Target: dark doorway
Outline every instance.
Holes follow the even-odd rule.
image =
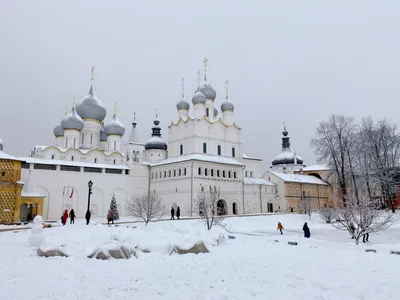
[[[268,212],[271,212],[269,213],[273,212],[273,204],[272,203],[268,203],[267,205],[268,209]]]
[[[238,214],[237,213],[237,207],[236,203],[233,203],[232,206],[232,210],[234,215]]]
[[[219,200],[217,203],[217,215],[226,215],[226,204],[224,200]]]

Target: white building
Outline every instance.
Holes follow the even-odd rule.
[[[246,156],[243,152],[242,130],[235,122],[234,105],[228,97],[228,88],[224,101],[220,104],[221,114],[217,110],[216,92],[207,80],[205,67],[204,80],[198,86],[192,98],[192,105],[186,100],[182,91],[182,98],[177,104],[177,120],[170,123],[167,143],[162,139],[160,123],[156,115],[151,136],[145,143],[140,142],[136,130],[137,122],[133,122],[133,127],[128,142],[124,143],[122,138],[125,133],[125,126],[118,120],[116,109],[109,122],[104,123],[106,111],[101,101],[95,95],[92,83],[89,92],[61,121],[54,129],[55,141],[54,145],[44,146],[35,146],[29,157],[23,157],[23,181],[30,172],[35,179],[37,192],[45,196],[44,218],[58,220],[63,210],[73,208],[78,217],[83,217],[87,209],[88,191],[88,180],[93,181],[93,193],[91,197],[90,209],[93,217],[103,217],[107,214],[112,196],[115,195],[120,216],[126,215],[125,204],[133,196],[154,191],[161,197],[167,207],[180,206],[182,215],[192,215],[197,208],[193,206],[193,201],[202,186],[212,185],[220,188],[221,194],[220,204],[225,214],[238,214],[261,213],[287,209],[282,199],[278,197],[276,185],[262,177],[261,166],[261,159]],[[303,161],[291,151],[288,142],[286,128],[284,132],[282,154],[274,160],[273,169],[294,168]]]

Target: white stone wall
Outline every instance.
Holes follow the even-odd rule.
[[[101,125],[99,121],[86,119],[82,121],[84,121],[84,127],[80,135],[81,142],[80,142],[82,150],[83,149],[94,149],[99,147],[100,131],[100,129]]]
[[[261,171],[261,162],[260,160],[250,159],[243,158],[243,164],[245,164],[245,167],[244,172],[245,172],[244,176],[247,177],[251,177],[255,178],[260,177],[262,176]]]

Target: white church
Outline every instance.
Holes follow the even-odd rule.
[[[100,99],[96,97],[93,82],[93,69],[90,89],[88,94],[62,118],[61,123],[54,127],[55,143],[51,145],[34,147],[29,157],[20,157],[24,162],[22,166],[22,181],[26,180],[30,175],[35,182],[37,193],[45,196],[43,212],[44,218],[50,220],[58,220],[65,209],[69,210],[73,209],[79,218],[84,217],[87,207],[89,181],[93,181],[90,209],[93,217],[105,217],[109,209],[111,198],[115,195],[120,216],[126,216],[126,202],[135,195],[154,192],[160,197],[167,208],[180,206],[182,216],[192,216],[197,208],[193,206],[195,197],[202,186],[214,185],[221,190],[221,197],[219,204],[223,213],[229,215],[287,211],[289,207],[283,191],[279,189],[280,181],[289,180],[325,185],[326,183],[312,176],[292,174],[304,167],[302,159],[291,150],[285,127],[281,153],[273,160],[271,168],[264,173],[261,169],[261,159],[248,156],[243,153],[242,130],[235,122],[234,105],[228,96],[228,89],[218,111],[216,103],[216,92],[208,81],[206,71],[207,59],[204,63],[204,78],[202,83],[198,72],[198,86],[191,100],[192,104],[185,100],[182,81],[182,99],[176,104],[177,112],[177,120],[169,124],[168,138],[163,138],[157,114],[151,129],[151,137],[146,141],[139,141],[137,133],[137,124],[134,118],[128,141],[124,142],[125,127],[118,119],[116,109],[108,121],[106,109]],[[284,174],[286,178],[281,178],[280,174]]]

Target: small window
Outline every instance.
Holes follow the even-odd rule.
[[[113,162],[113,164],[116,164],[116,159],[114,159]]]
[[[217,170],[217,177],[220,177],[220,170]]]
[[[175,191],[178,192],[178,189],[176,187]]]
[[[71,156],[71,161],[74,161],[74,156]]]
[[[218,149],[218,155],[221,155],[221,145],[218,145],[217,151]]]
[[[198,169],[198,175],[201,175],[201,171],[202,171],[200,166]]]
[[[94,161],[94,163],[97,163],[97,158],[95,158]]]
[[[253,174],[251,170],[250,172],[250,177],[254,177],[251,175]]]
[[[93,143],[93,134],[91,134],[90,141],[91,146]]]
[[[172,176],[176,177],[176,170],[174,168],[174,175]]]
[[[68,145],[68,137],[66,137],[65,144],[66,149]]]
[[[76,148],[76,138],[74,138],[73,141],[73,148]]]
[[[212,178],[214,175],[214,171],[215,170],[211,169],[211,174]]]
[[[158,173],[156,171],[155,175],[155,179],[158,179]]]
[[[125,175],[129,175],[129,170],[125,170]]]
[[[232,157],[235,157],[235,149],[236,148],[232,147]]]
[[[84,134],[82,132],[82,145],[84,142]]]
[[[151,179],[154,179],[154,173],[151,173]]]
[[[2,176],[5,176],[5,171],[3,171],[2,174]]]
[[[52,160],[55,159],[55,155],[53,153],[51,157]]]
[[[207,144],[205,143],[203,143],[203,153],[207,153]]]
[[[183,175],[186,176],[186,168],[184,168],[184,170]]]
[[[183,146],[181,143],[180,148],[180,155],[183,155]]]
[[[205,174],[203,175],[208,176],[208,170],[209,169],[205,168]]]
[[[171,177],[171,170],[169,170],[168,175],[168,177]]]
[[[237,178],[236,175],[236,171],[232,173],[234,174],[233,175],[235,179]]]
[[[179,170],[179,176],[183,175],[182,174],[182,170],[180,168]]]
[[[228,178],[231,178],[231,171],[228,171]]]
[[[206,108],[206,117],[209,117],[209,108]]]
[[[166,174],[167,174],[165,170],[164,172],[164,176],[162,177],[166,178]]]
[[[116,150],[116,141],[114,141],[114,150]]]
[[[227,177],[226,176],[226,173],[224,169],[223,171],[223,178]]]
[[[248,177],[248,171],[245,171],[245,177]]]

